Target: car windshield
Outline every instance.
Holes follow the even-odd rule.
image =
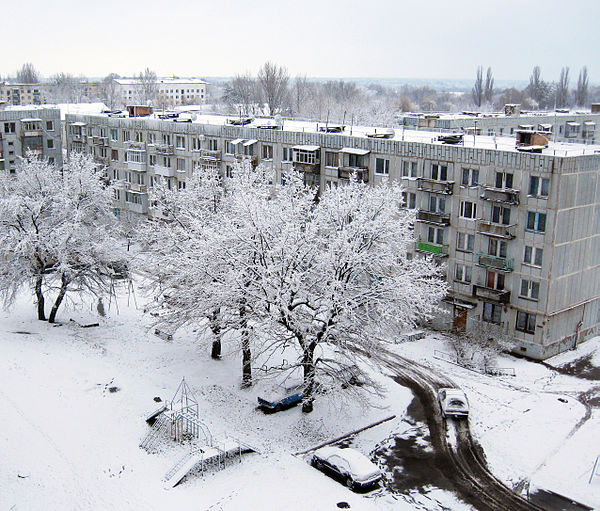
[[[449,406],[460,407],[464,407],[465,405],[461,400],[454,398],[449,401]]]

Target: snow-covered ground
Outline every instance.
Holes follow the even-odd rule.
[[[470,509],[448,491],[436,489],[402,498],[383,489],[358,495],[309,466],[306,456],[292,454],[393,414],[396,418],[359,434],[352,444],[367,455],[392,434],[410,433],[416,422],[406,413],[413,400],[412,393],[384,376],[378,377],[388,390],[372,408],[337,403],[334,398],[317,400],[314,412],[305,416],[298,407],[268,416],[255,408],[260,387],[240,389],[241,359],[226,342],[223,361],[211,361],[208,348],[200,344],[192,331],[175,335],[169,343],[152,334],[139,291],[132,293],[121,286],[118,302],[105,298],[106,318],[97,317],[95,303],[63,309],[58,315],[63,324],[55,326],[35,320],[34,308],[24,295],[10,312],[0,312],[0,398],[3,404],[0,426],[0,510],[35,510],[155,509],[182,505],[202,510],[271,509],[334,509],[338,502],[347,501],[353,509]],[[546,366],[509,357],[499,364],[516,368],[516,378],[490,378],[433,358],[433,349],[449,350],[441,335],[429,335],[423,340],[396,345],[394,349],[451,375],[467,391],[472,407],[471,426],[496,474],[511,485],[532,477],[533,484],[559,491],[559,479],[571,490],[589,476],[595,457],[600,453],[597,410],[580,429],[575,428],[587,411],[573,396],[592,387],[595,382],[556,374]],[[217,473],[190,477],[171,491],[163,488],[162,479],[173,463],[190,449],[167,441],[159,453],[149,454],[137,446],[149,428],[143,418],[158,405],[153,398],[170,399],[184,376],[200,404],[200,416],[215,436],[234,435],[259,450]],[[598,495],[581,484],[572,496],[600,506]],[[100,321],[100,328],[81,328],[68,319]]]

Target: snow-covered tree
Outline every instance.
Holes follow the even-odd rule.
[[[381,339],[428,317],[447,290],[439,269],[431,260],[408,257],[408,247],[413,242],[412,213],[401,208],[402,198],[400,185],[367,186],[352,179],[347,185],[325,190],[316,202],[316,191],[304,185],[301,174],[293,172],[285,176],[285,186],[270,185],[274,176],[260,166],[254,171],[249,166],[235,169],[233,178],[224,180],[223,193],[217,193],[213,182],[208,181],[208,189],[203,188],[202,180],[171,198],[170,210],[174,212],[173,221],[154,227],[143,236],[152,240],[150,257],[160,269],[161,296],[158,303],[166,312],[162,319],[174,326],[204,322],[217,310],[222,327],[239,331],[242,344],[244,379],[249,376],[251,343],[253,357],[268,359],[283,350],[296,352],[296,358],[286,369],[302,371],[304,383],[303,410],[311,412],[320,373],[339,380],[349,360],[364,359],[376,364],[381,353],[377,348]],[[220,206],[212,213],[208,209],[217,194]]]
[[[108,275],[112,264],[124,262],[115,239],[115,219],[109,210],[114,191],[105,185],[102,172],[90,157],[74,153],[61,169],[31,156],[19,162],[16,174],[0,174],[0,258],[3,262],[0,271],[0,291],[6,307],[12,304],[18,291],[26,284],[30,284],[35,293],[38,319],[45,320],[45,292],[52,289],[56,295],[48,320],[54,322],[59,308],[67,292],[73,290],[98,294],[109,291]]]

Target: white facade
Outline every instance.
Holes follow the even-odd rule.
[[[163,104],[166,106],[170,106],[186,104],[198,104],[206,102],[206,90],[207,82],[200,79],[180,79],[158,78],[155,86],[156,100],[156,106]],[[138,79],[114,79],[119,86],[121,99],[124,105],[140,103],[140,99],[143,94],[143,89],[144,85]]]

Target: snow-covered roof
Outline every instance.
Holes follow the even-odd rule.
[[[43,120],[40,118],[24,118],[20,120],[23,122],[40,122]]]
[[[321,148],[319,147],[321,146],[313,145],[297,145],[292,148],[296,150],[301,150],[313,152]]]
[[[256,139],[248,139],[250,140],[246,140],[243,144],[244,147],[249,146],[254,144],[258,142],[257,141]]]
[[[370,152],[369,150],[365,150],[356,148],[348,147],[344,147],[338,152],[342,153],[351,154],[362,156],[369,154]]]
[[[184,85],[188,84],[197,85],[204,85],[208,83],[202,79],[194,78],[185,79],[183,78],[157,78],[156,83],[160,84],[171,85]],[[115,82],[121,85],[136,85],[142,82],[138,79],[114,79]]]

